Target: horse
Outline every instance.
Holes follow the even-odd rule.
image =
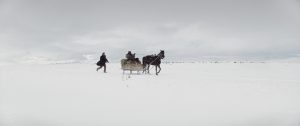
[[[143,73],[150,73],[149,69],[150,65],[154,65],[156,69],[156,75],[158,75],[158,74],[161,70],[160,63],[161,65],[161,59],[164,59],[165,55],[164,54],[164,50],[160,50],[160,53],[156,55],[149,55],[145,56],[142,58],[143,66]],[[159,68],[159,71],[157,71],[157,68]]]

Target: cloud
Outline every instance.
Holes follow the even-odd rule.
[[[300,6],[299,1],[291,0],[239,1],[238,0],[224,1],[219,0],[207,1],[196,1],[192,0],[184,1],[138,1],[134,0],[126,1],[80,1],[59,0],[49,1],[38,1],[2,0],[0,7],[0,40],[1,52],[0,59],[8,59],[7,57],[18,57],[25,54],[38,55],[49,57],[74,58],[82,57],[83,54],[107,52],[115,59],[119,59],[126,51],[131,50],[135,51],[141,55],[156,53],[161,49],[165,49],[170,59],[183,58],[196,58],[200,56],[255,56],[259,57],[266,56],[275,56],[279,55],[285,57],[298,55],[300,47],[300,38],[298,34],[300,31]]]

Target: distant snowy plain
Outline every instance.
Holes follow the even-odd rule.
[[[98,72],[95,71],[97,66],[93,64],[79,64],[9,65],[0,66],[0,126],[201,126],[300,126],[300,63],[186,63],[162,64],[162,71],[157,77],[154,73],[154,68],[151,69],[152,74],[136,74],[129,76],[127,74],[123,75],[119,63],[108,63],[108,73],[104,74],[102,69]]]

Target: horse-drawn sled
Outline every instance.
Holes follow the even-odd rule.
[[[123,75],[125,72],[126,71],[130,71],[130,74],[132,74],[132,71],[137,71],[138,74],[141,71],[143,71],[143,73],[150,73],[150,65],[154,65],[155,67],[156,74],[157,76],[161,69],[160,65],[161,63],[161,59],[163,59],[165,57],[164,52],[162,49],[161,52],[159,54],[155,55],[148,55],[142,58],[143,62],[142,64],[139,58],[135,58],[135,54],[131,54],[130,50],[126,56],[127,59],[122,59],[121,62],[121,68],[123,71]]]

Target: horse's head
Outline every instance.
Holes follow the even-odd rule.
[[[160,50],[160,53],[158,55],[162,58],[160,59],[164,59],[165,55],[164,50]]]

